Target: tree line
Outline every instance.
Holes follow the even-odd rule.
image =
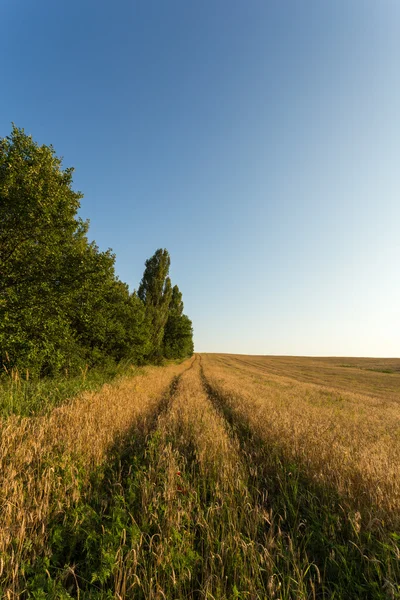
[[[72,190],[72,168],[64,169],[52,146],[39,145],[21,129],[14,126],[10,135],[0,139],[0,359],[4,368],[16,367],[41,376],[77,372],[86,365],[95,366],[127,359],[139,364],[147,362],[160,362],[163,358],[182,359],[193,354],[192,322],[183,312],[182,294],[177,285],[173,286],[169,277],[170,257],[167,250],[159,248],[147,262],[138,290],[130,294],[129,287],[115,275],[115,256],[111,250],[100,251],[96,243],[88,240],[88,223],[77,215],[82,195]]]

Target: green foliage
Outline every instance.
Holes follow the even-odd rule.
[[[176,284],[172,290],[172,295],[169,310],[167,322],[165,326],[163,343],[164,347],[164,354],[166,358],[173,359],[181,359],[193,355],[193,334],[192,323],[188,317],[183,314],[184,305],[182,299],[182,294]]]
[[[0,417],[7,417],[12,414],[26,416],[43,415],[49,412],[55,407],[85,391],[97,391],[103,384],[124,376],[132,376],[139,371],[139,367],[133,367],[127,359],[117,364],[111,361],[98,367],[90,368],[82,368],[79,374],[71,376],[67,371],[50,378],[27,378],[26,372],[21,374],[16,370],[12,370],[0,379]]]
[[[189,318],[185,315],[178,316],[170,315],[165,328],[164,339],[164,353],[166,358],[175,359],[182,359],[191,356],[193,353],[193,333],[192,324]]]
[[[169,277],[170,257],[166,249],[158,249],[152,257],[146,261],[144,274],[138,290],[138,297],[144,302],[151,333],[151,357],[157,359],[162,357],[162,344],[165,326],[167,322],[169,311],[169,307],[172,297],[171,281]]]
[[[87,366],[97,366],[128,359],[139,364],[149,359],[158,360],[162,357],[164,331],[169,315],[173,293],[168,275],[170,260],[167,250],[158,250],[148,261],[138,293],[130,294],[128,286],[116,278],[114,267],[115,257],[111,250],[102,253],[95,243],[88,240],[88,222],[83,222],[77,215],[82,195],[72,189],[72,168],[64,169],[52,146],[39,145],[21,129],[13,126],[11,136],[0,139],[0,361],[6,369],[28,370],[31,377],[54,376],[62,372],[78,373]],[[168,357],[181,357],[169,343]]]
[[[81,195],[71,189],[72,169],[61,170],[61,160],[56,157],[52,147],[39,146],[21,130],[13,127],[11,136],[0,140],[0,343],[4,360],[6,351],[13,363],[32,370],[51,372],[56,371],[69,364],[69,356],[77,355],[73,333],[70,328],[65,312],[67,298],[65,290],[76,277],[73,269],[79,250],[79,240],[88,226],[75,217]]]
[[[176,284],[172,289],[172,293],[169,308],[169,316],[181,317],[183,313],[184,305],[182,299],[182,294],[179,289],[179,288]]]
[[[0,256],[1,282],[0,287],[3,297],[3,302],[7,301],[6,290],[22,289],[23,284],[41,285],[45,282],[57,286],[59,281],[58,277],[64,270],[76,235],[85,224],[75,218],[82,195],[71,190],[73,169],[61,170],[61,160],[56,157],[52,147],[39,146],[21,130],[14,126],[11,136],[0,140]]]

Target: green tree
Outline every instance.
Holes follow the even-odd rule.
[[[66,291],[72,281],[76,284],[77,277],[72,268],[79,256],[79,241],[86,226],[76,215],[82,195],[71,189],[73,169],[63,169],[51,146],[40,146],[21,130],[13,126],[11,136],[0,139],[0,347],[3,357],[6,352],[12,363],[33,369],[52,371],[61,368],[67,355],[77,355],[77,346],[66,315]]]
[[[171,316],[182,317],[183,313],[184,306],[182,298],[182,294],[179,289],[179,288],[176,284],[172,289],[172,293],[169,308],[169,317]]]
[[[136,294],[130,294],[127,285],[116,278],[114,271],[114,257],[104,253],[95,253],[92,259],[96,261],[97,269],[93,269],[87,278],[85,284],[78,289],[73,300],[71,319],[73,329],[89,363],[98,364],[110,359],[117,361],[124,359],[130,359],[140,364],[149,350],[149,328],[146,318],[144,305]]]
[[[87,236],[88,224],[77,217],[81,194],[72,190],[72,169],[64,169],[52,146],[40,146],[22,130],[13,126],[11,135],[0,140],[0,355],[9,365],[25,368],[42,375],[54,373],[62,369],[77,370],[79,366],[132,357],[140,361],[149,350],[149,329],[143,304],[136,295],[130,295],[127,286],[116,278],[114,270],[115,258],[111,251],[101,252],[94,242],[89,243]]]
[[[138,292],[130,295],[128,287],[115,276],[115,257],[111,251],[101,252],[94,242],[88,240],[88,223],[81,220],[77,215],[82,195],[72,189],[72,169],[64,169],[52,146],[39,145],[21,129],[13,126],[11,136],[0,139],[0,358],[9,365],[26,368],[40,375],[50,375],[66,368],[72,371],[85,364],[99,364],[126,359],[142,362],[146,359],[160,360],[166,347],[170,355],[178,357],[189,351],[191,323],[183,314],[182,296],[177,286],[172,290],[169,276],[170,258],[167,250],[160,249],[148,260]],[[164,334],[168,322],[167,343]]]
[[[193,354],[193,334],[192,323],[188,317],[183,314],[184,305],[182,299],[182,294],[176,284],[172,289],[172,293],[167,322],[165,326],[163,344],[165,357],[168,358],[182,359]]]
[[[35,284],[44,282],[57,282],[74,237],[84,225],[76,216],[82,195],[71,189],[73,169],[61,169],[61,159],[57,158],[51,146],[40,146],[36,143],[20,129],[13,127],[11,136],[0,139],[0,291],[4,305],[7,297],[7,291],[25,284]]]
[[[145,262],[145,270],[138,291],[138,296],[144,304],[146,309],[146,314],[150,328],[150,335],[151,345],[150,358],[157,359],[162,358],[164,329],[169,315],[169,307],[172,296],[171,282],[169,277],[170,257],[167,249],[158,249],[152,257]]]
[[[146,314],[145,306],[138,296],[136,292],[130,295],[128,304],[124,313],[123,317],[126,323],[125,357],[131,359],[138,364],[142,364],[151,350],[151,346],[150,329],[148,320]]]

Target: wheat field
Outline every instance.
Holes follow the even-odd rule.
[[[140,374],[103,387],[99,393],[86,393],[40,417],[4,417],[0,431],[0,587],[2,598],[59,598],[217,599],[400,598],[400,360],[366,359],[329,359],[200,354],[178,365],[144,368]]]

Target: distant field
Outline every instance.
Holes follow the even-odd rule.
[[[105,387],[98,393],[87,393],[43,416],[24,418],[11,416],[0,423],[0,596],[5,598],[104,599],[110,598],[243,600],[286,599],[399,599],[400,589],[400,359],[307,358],[201,354],[179,365],[147,368],[135,376]]]
[[[238,355],[204,355],[203,361],[212,385],[226,398],[231,410],[269,442],[279,445],[288,458],[305,463],[308,475],[332,484],[341,492],[351,496],[354,503],[363,504],[368,509],[373,503],[377,512],[389,511],[396,522],[400,514],[400,374],[400,360],[242,356]]]
[[[223,355],[208,355],[214,357],[219,363],[224,363],[231,368],[252,369],[267,376],[276,375],[300,381],[312,383],[358,393],[370,395],[379,398],[400,402],[400,359],[346,358],[337,358],[270,356]]]

